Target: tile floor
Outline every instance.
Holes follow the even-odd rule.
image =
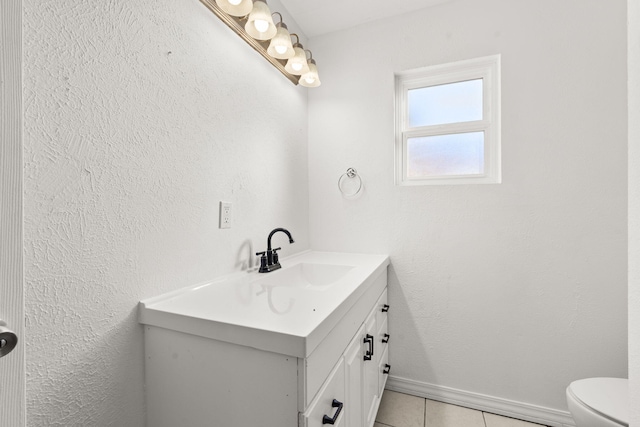
[[[374,427],[540,427],[540,425],[457,406],[391,391],[385,389]]]

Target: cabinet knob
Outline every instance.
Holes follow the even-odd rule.
[[[383,370],[383,374],[389,374],[391,366],[389,364],[385,364],[385,366]]]
[[[381,310],[383,312],[388,312],[390,307],[388,304],[384,304]]]
[[[332,407],[337,408],[337,409],[333,417],[330,417],[326,415],[323,415],[322,425],[327,424],[334,425],[342,410],[344,404],[336,399],[333,399],[332,403]]]
[[[382,338],[382,343],[388,343],[389,341],[390,335],[386,333],[385,332],[383,339]]]

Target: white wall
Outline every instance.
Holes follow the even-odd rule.
[[[426,10],[311,39],[310,45],[319,63],[323,86],[310,93],[309,128],[311,244],[317,249],[390,253],[392,262],[390,277],[392,360],[394,377],[412,380],[416,388],[468,392],[477,397],[504,399],[547,408],[553,416],[566,417],[565,388],[572,380],[588,376],[627,376],[627,206],[626,11],[624,2],[583,1],[457,0]],[[399,187],[393,185],[393,91],[394,71],[501,53],[502,57],[502,129],[503,181],[502,185]],[[363,177],[366,192],[357,200],[342,199],[335,181],[349,167],[355,167]]]
[[[640,207],[640,123],[637,119],[640,115],[640,2],[628,0],[628,65],[629,87],[629,109],[628,113],[629,121],[629,336],[629,363],[631,426],[635,427],[640,426],[640,371]]]
[[[290,246],[282,236],[283,256],[308,248],[307,90],[293,85],[196,0],[96,0],[47,2],[24,0],[25,259],[28,426],[142,426],[144,422],[142,329],[136,320],[138,300],[206,280],[242,268],[249,254],[265,248],[268,231],[278,226],[289,228],[297,242]],[[231,230],[217,229],[219,200],[233,201],[234,224]],[[278,11],[275,0],[269,6]]]

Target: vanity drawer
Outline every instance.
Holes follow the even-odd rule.
[[[384,350],[380,358],[379,365],[379,371],[378,369],[379,379],[378,383],[379,385],[379,395],[382,396],[382,392],[386,384],[387,379],[389,375],[391,368],[389,364],[388,352],[388,348],[384,348]]]
[[[380,325],[378,324],[379,329],[378,329],[376,337],[376,345],[379,349],[381,355],[387,348],[389,342],[391,338],[388,331],[388,320],[384,318],[384,322]]]
[[[318,394],[305,413],[300,415],[300,427],[323,427],[323,419],[332,420],[334,426],[344,426],[346,417],[345,413],[350,410],[345,402],[345,377],[344,358],[340,358],[339,362],[329,376]]]
[[[388,293],[386,288],[376,303],[376,323],[381,326],[386,320],[388,316],[388,312],[390,308],[388,304]]]

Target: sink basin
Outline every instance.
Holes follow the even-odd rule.
[[[301,263],[270,273],[265,273],[263,278],[259,278],[258,283],[267,286],[279,286],[308,288],[312,287],[325,288],[335,283],[347,275],[354,267],[349,265],[326,264],[308,263]]]
[[[263,273],[243,271],[144,300],[140,302],[140,323],[207,338],[297,357],[307,357],[321,342],[365,292],[385,273],[389,260],[386,255],[359,254],[307,251],[281,260],[283,268],[269,273]]]

